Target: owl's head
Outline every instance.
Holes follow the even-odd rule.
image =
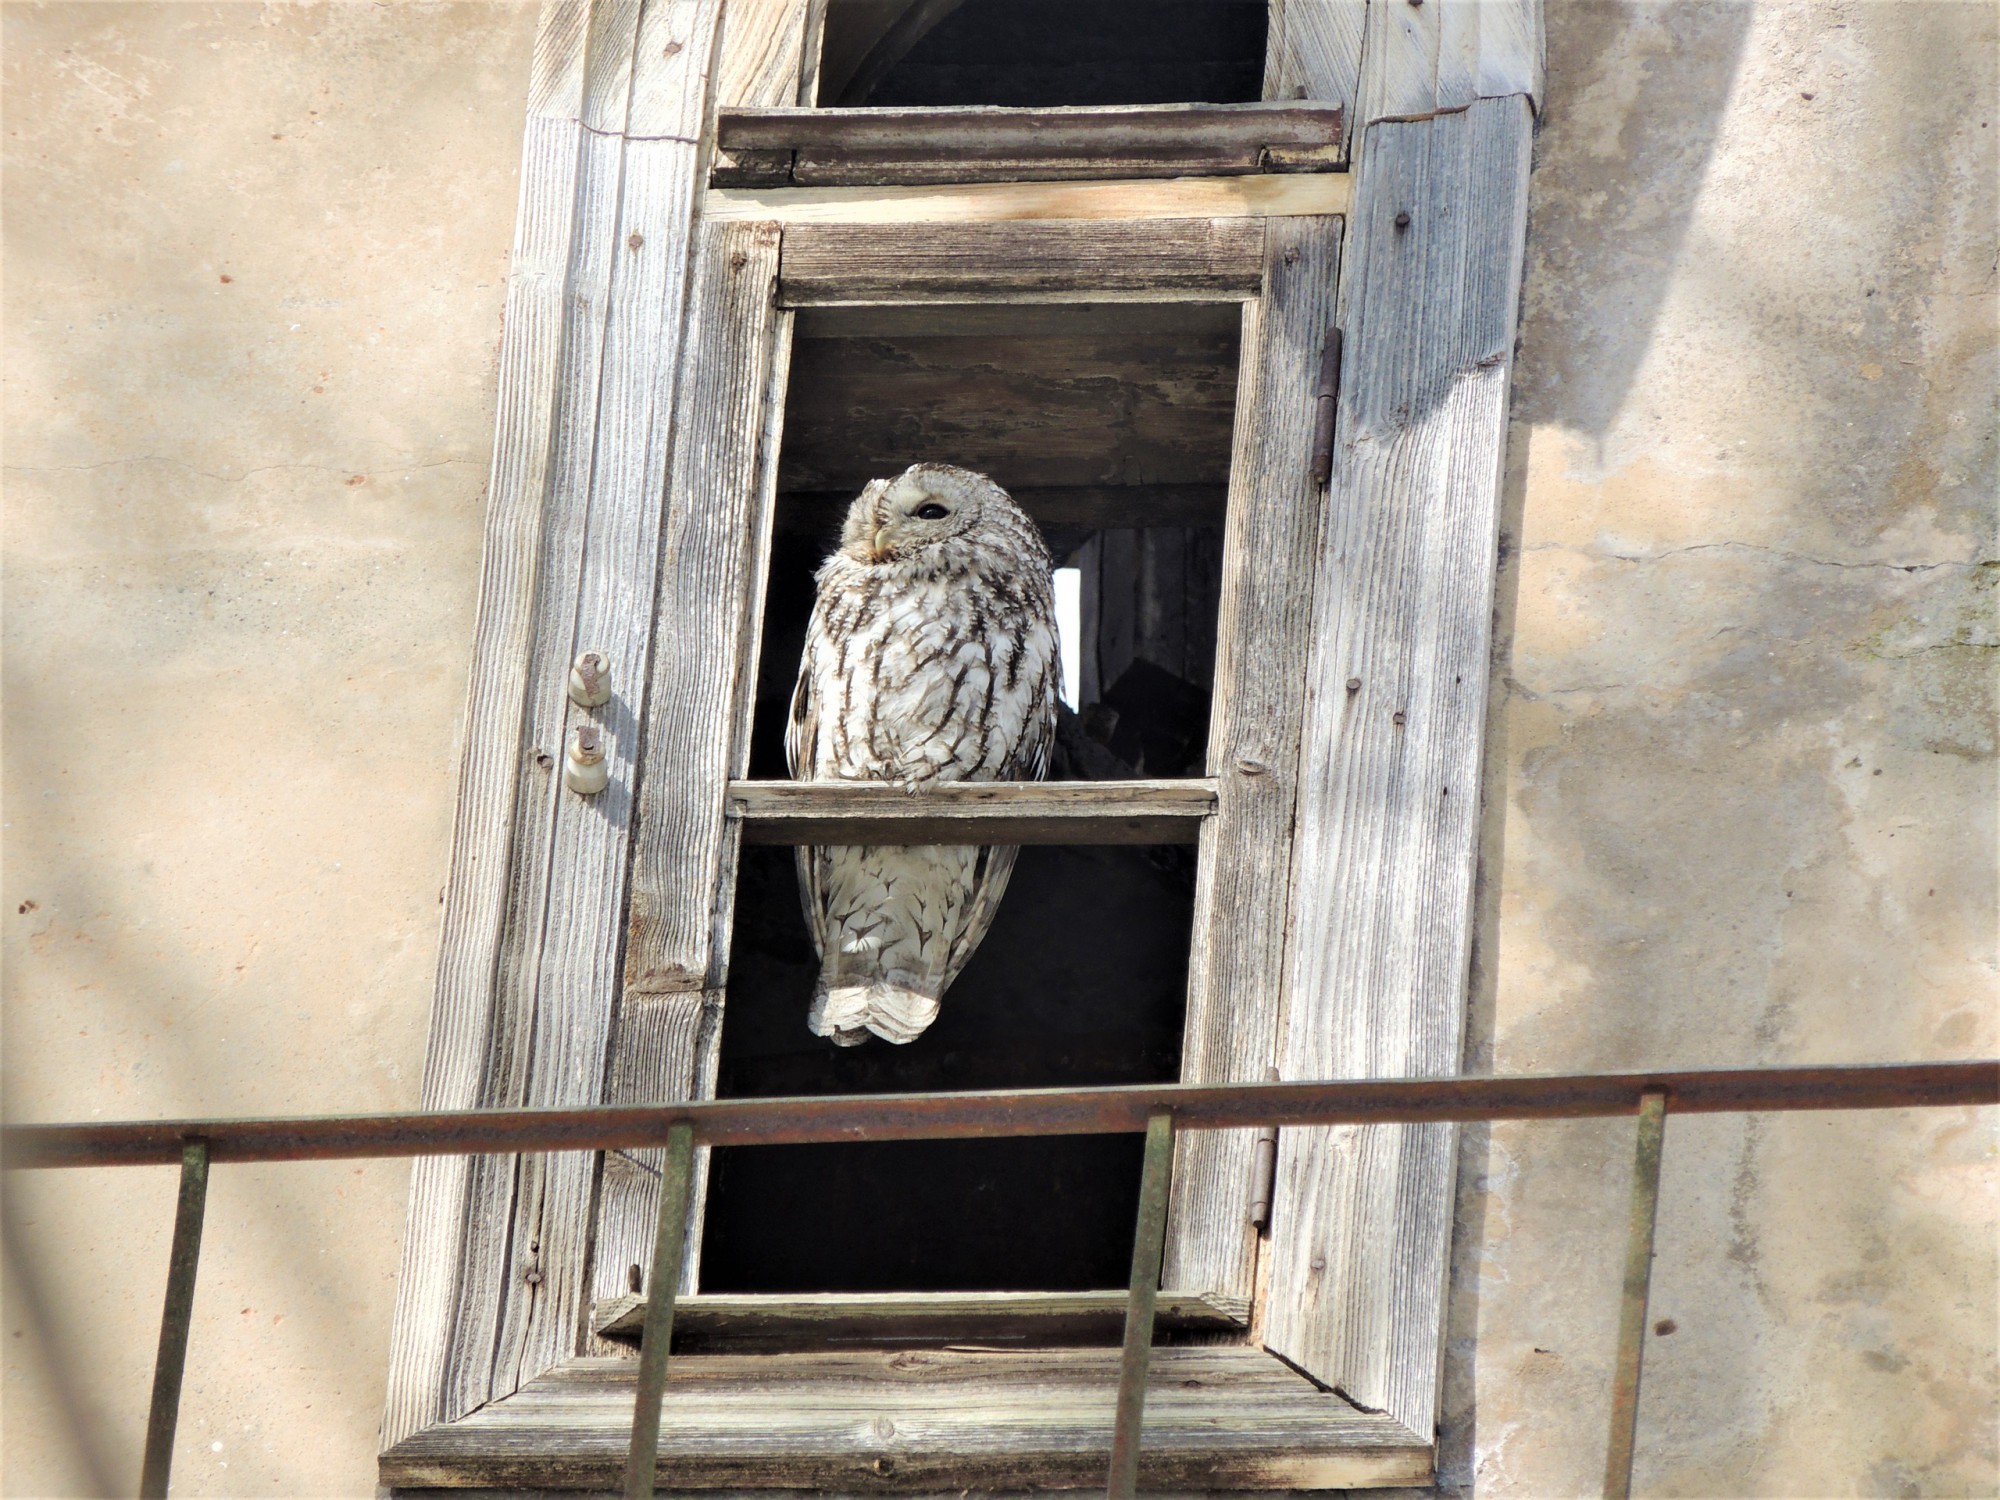
[[[947,464],[927,463],[913,465],[895,478],[872,480],[851,505],[842,530],[841,551],[854,561],[869,565],[915,560],[956,540],[1021,546],[1024,534],[1039,548],[1040,539],[1033,525],[1005,491],[985,475]]]

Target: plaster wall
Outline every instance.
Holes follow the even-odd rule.
[[[416,1102],[452,806],[532,3],[7,5],[4,11],[6,482],[4,945],[6,1110],[21,1118],[394,1108]],[[1512,1071],[1993,1055],[1995,1051],[1995,246],[2000,37],[1991,3],[1549,4],[1550,81],[1536,157],[1508,484],[1468,1067]],[[1651,1343],[1640,1434],[1639,1493],[1707,1496],[1994,1495],[1999,1208],[1990,1118],[1916,1113],[1670,1122]],[[407,1170],[388,1163],[218,1170],[179,1446],[178,1494],[369,1494]],[[1601,1462],[1631,1127],[1605,1122],[1466,1130],[1443,1434],[1446,1486],[1498,1497],[1594,1493]],[[16,1495],[126,1492],[135,1473],[174,1184],[153,1171],[22,1179],[9,1206],[2,1489]]]
[[[406,1109],[417,1104],[454,796],[534,4],[6,4],[4,11],[6,462],[4,918],[6,1110],[15,1119]],[[174,1480],[177,1495],[369,1495],[407,1190],[405,1163],[218,1167],[213,1182]],[[133,1492],[176,1190],[170,1169],[25,1176],[12,1199],[4,1331],[4,1490],[15,1495]]]

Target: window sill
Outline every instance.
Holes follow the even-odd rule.
[[[671,1368],[660,1439],[662,1488],[767,1487],[861,1491],[1011,1486],[1101,1485],[1109,1452],[1118,1359],[1115,1348],[994,1352],[940,1350],[792,1355],[715,1355],[678,1358]],[[1156,1348],[1151,1365],[1140,1470],[1142,1487],[1270,1489],[1421,1485],[1432,1478],[1432,1447],[1391,1418],[1359,1412],[1257,1349]],[[380,1476],[384,1486],[615,1488],[622,1479],[632,1416],[636,1361],[615,1357],[574,1360],[459,1421],[418,1432],[381,1455]]]

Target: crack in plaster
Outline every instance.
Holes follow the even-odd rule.
[[[1585,547],[1559,542],[1543,542],[1524,545],[1522,552],[1565,551],[1592,558],[1637,563],[1649,563],[1691,553],[1711,551],[1747,552],[1815,566],[1852,570],[1889,569],[1909,573],[1948,569],[1978,569],[2000,565],[2000,559],[1955,559],[1913,562],[1885,561],[1873,562],[1836,560],[1779,548],[1732,540],[1688,545],[1651,552],[1626,553],[1604,548]]]

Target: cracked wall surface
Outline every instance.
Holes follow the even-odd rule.
[[[39,1118],[404,1107],[416,1101],[451,812],[533,3],[457,5],[6,5],[4,17],[6,443],[4,1077],[10,1115]],[[1550,4],[1548,101],[1538,139],[1509,466],[1468,1066],[1505,1071],[1977,1056],[1994,1053],[1995,137],[2000,135],[1994,6],[1968,4]],[[1694,1496],[1995,1495],[1996,1213],[1992,1123],[1962,1113],[1669,1120],[1652,1339],[1640,1429],[1639,1494]],[[179,1453],[178,1494],[369,1494],[407,1171],[390,1163],[217,1170]],[[1466,1130],[1449,1328],[1445,1489],[1499,1497],[1594,1494],[1602,1457],[1631,1126],[1583,1121]],[[130,1492],[172,1211],[169,1171],[23,1181],[5,1304],[6,1493]]]
[[[1509,1072],[1993,1056],[1995,1025],[1995,490],[1996,8],[1987,4],[1550,5],[1548,101],[1536,144],[1512,428],[1468,1067]],[[1999,1494],[1994,1112],[1914,1112],[1668,1120],[1658,1254],[1634,1493],[1665,1497]],[[1465,1132],[1449,1338],[1445,1479],[1480,1496],[1587,1495],[1600,1483],[1632,1134],[1625,1123],[1499,1125]]]
[[[14,1118],[98,1118],[406,1108],[418,1098],[464,697],[534,4],[6,4],[4,11],[5,531],[4,1102]],[[178,1451],[176,1494],[369,1495],[408,1174],[399,1161],[215,1169]],[[15,1495],[133,1492],[172,1217],[173,1172],[163,1169],[20,1179],[4,1312],[4,1490]]]

